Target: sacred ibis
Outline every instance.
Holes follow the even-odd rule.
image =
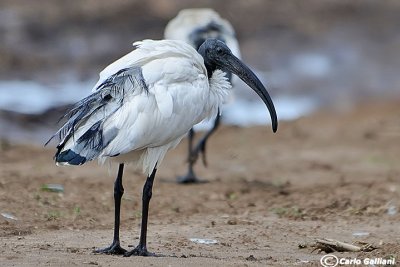
[[[49,141],[57,135],[60,139],[55,156],[56,165],[80,165],[97,158],[100,162],[111,161],[119,164],[119,169],[114,185],[115,215],[114,235],[112,244],[107,248],[96,250],[98,253],[148,256],[155,255],[147,250],[146,244],[149,203],[152,196],[152,187],[156,172],[168,150],[175,147],[193,126],[208,117],[215,117],[231,87],[223,71],[229,71],[235,74],[257,93],[267,106],[272,120],[272,130],[276,132],[278,124],[274,105],[268,93],[260,81],[252,71],[234,55],[224,43],[215,39],[207,39],[197,51],[185,42],[176,40],[146,40],[134,43],[135,50],[106,67],[100,74],[100,78],[90,95],[76,103],[66,115],[67,120]],[[124,192],[122,181],[124,163],[134,162],[148,176],[143,189],[142,204],[142,217],[140,239],[137,247],[128,252],[120,246],[119,231],[121,198]]]
[[[167,39],[182,40],[190,44],[197,50],[204,41],[209,38],[214,38],[224,42],[236,57],[240,58],[239,44],[235,36],[235,32],[231,24],[220,16],[217,12],[212,9],[206,8],[194,8],[181,10],[176,17],[171,20],[167,25],[164,32],[164,38]],[[177,181],[180,183],[197,183],[201,181],[194,172],[193,166],[196,162],[201,152],[202,154],[202,160],[204,165],[207,166],[206,155],[206,143],[208,139],[217,129],[220,123],[220,112],[218,112],[214,121],[213,125],[200,140],[193,149],[193,140],[195,133],[194,128],[191,128],[188,135],[188,172],[183,176],[178,177]],[[227,73],[230,82],[232,83],[232,76],[230,72]]]

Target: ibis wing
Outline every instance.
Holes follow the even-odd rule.
[[[57,163],[79,165],[96,158],[101,159],[127,153],[132,150],[161,146],[182,136],[196,123],[204,119],[204,108],[201,104],[188,110],[185,104],[194,103],[199,99],[205,102],[208,86],[206,72],[202,57],[189,45],[181,41],[165,40],[159,41],[146,40],[135,43],[137,49],[106,67],[101,73],[99,80],[93,89],[91,95],[78,102],[65,116],[66,122],[52,138],[59,137],[60,142],[55,157]]]
[[[98,85],[95,92],[75,104],[69,112],[63,117],[68,119],[61,128],[51,137],[49,141],[57,136],[60,142],[58,146],[58,150],[55,156],[57,162],[64,162],[70,164],[81,164],[98,156],[105,147],[114,139],[117,134],[117,129],[103,129],[104,122],[118,110],[123,105],[126,98],[131,96],[148,90],[140,67],[132,67],[123,69],[112,75]]]

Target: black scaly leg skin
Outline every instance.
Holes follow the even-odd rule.
[[[189,132],[188,139],[189,146],[188,167],[188,171],[186,175],[178,177],[177,181],[184,184],[195,183],[203,183],[208,181],[200,180],[195,174],[192,166],[196,163],[200,153],[202,153],[202,160],[204,165],[207,166],[206,155],[206,143],[208,139],[217,129],[220,123],[220,116],[218,110],[218,114],[214,122],[213,126],[202,138],[197,145],[195,149],[193,149],[193,144],[194,132],[192,128]]]
[[[134,255],[135,256],[157,256],[157,255],[148,251],[146,246],[147,242],[147,232],[148,216],[149,206],[150,200],[152,196],[152,190],[154,178],[157,170],[155,166],[150,176],[148,176],[145,184],[143,188],[142,203],[142,216],[141,231],[140,238],[138,246],[134,249],[125,253],[124,256],[127,257]]]
[[[120,244],[119,236],[120,220],[120,213],[121,199],[124,192],[124,189],[122,183],[122,178],[123,174],[124,164],[120,164],[119,167],[118,174],[114,184],[114,193],[115,211],[114,234],[113,240],[112,244],[108,247],[101,249],[96,250],[93,252],[98,253],[100,253],[116,255],[121,255],[123,254],[127,251],[121,247]]]
[[[193,166],[197,159],[193,157],[193,141],[195,133],[193,129],[194,128],[191,128],[188,134],[188,171],[186,175],[177,177],[177,182],[180,183],[185,184],[192,183],[196,183],[200,182],[200,181],[195,174],[193,170]]]
[[[196,147],[191,153],[195,155],[191,156],[197,160],[198,157],[201,152],[202,154],[202,160],[204,165],[207,166],[206,153],[206,143],[209,137],[216,131],[220,124],[220,121],[221,115],[218,114],[214,122],[214,124],[212,128],[205,134],[199,142]]]

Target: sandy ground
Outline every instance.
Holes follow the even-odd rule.
[[[116,165],[110,171],[93,163],[78,167],[56,167],[52,161],[53,149],[27,145],[13,145],[2,140],[0,152],[0,212],[12,214],[17,220],[0,217],[0,266],[266,266],[319,266],[319,261],[324,252],[318,253],[311,246],[315,237],[333,238],[348,243],[366,242],[378,248],[371,252],[335,252],[335,256],[364,258],[373,257],[400,258],[399,212],[400,204],[400,102],[366,104],[350,112],[337,113],[323,112],[291,122],[282,122],[277,134],[273,134],[269,127],[242,128],[222,127],[208,145],[208,169],[198,164],[197,169],[202,178],[209,179],[209,183],[182,186],[174,183],[174,178],[185,171],[185,142],[169,154],[160,168],[155,184],[150,210],[149,237],[149,250],[166,256],[155,258],[109,256],[92,254],[93,248],[103,247],[111,243],[113,224],[113,183]],[[144,176],[128,168],[124,180],[125,192],[122,205],[122,245],[126,247],[138,244],[141,194]],[[45,183],[62,184],[65,189],[63,193],[46,192],[41,189]],[[219,243],[210,245],[192,243],[191,237],[216,239]]]

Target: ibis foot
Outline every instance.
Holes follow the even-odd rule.
[[[115,242],[115,240],[110,246],[102,249],[98,249],[93,251],[95,253],[103,254],[116,255],[124,255],[127,251],[120,246],[119,242]]]
[[[206,180],[202,180],[197,177],[194,173],[193,171],[189,171],[186,175],[182,176],[178,176],[177,179],[177,183],[182,184],[193,184],[205,183],[209,182]]]
[[[124,253],[124,257],[137,256],[142,256],[149,257],[147,256],[154,257],[159,257],[163,255],[158,255],[154,253],[149,252],[145,246],[140,246],[139,244],[136,248],[130,251],[128,251]]]

